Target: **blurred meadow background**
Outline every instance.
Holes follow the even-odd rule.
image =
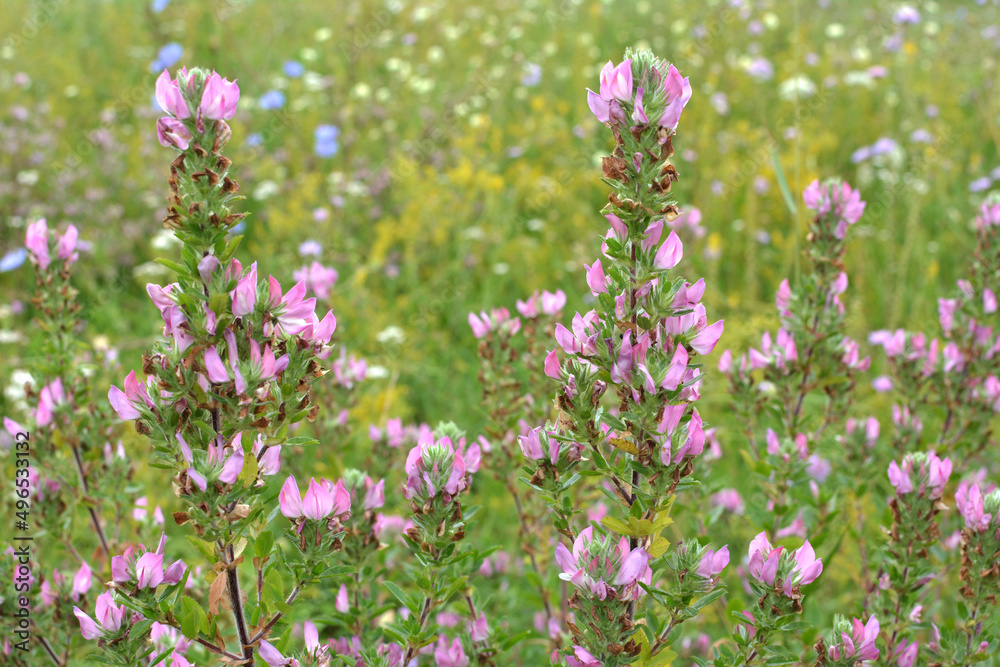
[[[484,431],[475,342],[467,313],[516,303],[538,289],[567,292],[564,320],[591,301],[582,266],[595,258],[607,224],[598,211],[607,202],[599,162],[611,146],[608,134],[588,110],[585,97],[606,60],[620,61],[626,47],[651,48],[690,77],[694,92],[674,140],[678,198],[689,228],[683,270],[691,280],[705,276],[708,312],[727,321],[719,349],[743,350],[778,323],[773,297],[779,281],[798,272],[806,218],[799,193],[813,179],[840,175],[859,189],[869,208],[848,239],[848,334],[863,342],[872,329],[928,329],[937,322],[937,302],[962,274],[974,242],[973,220],[978,203],[1000,179],[1000,7],[996,1],[868,2],[849,0],[606,0],[381,0],[268,2],[264,0],[48,1],[7,0],[0,15],[0,273],[0,414],[16,414],[24,364],[40,347],[31,329],[33,276],[22,249],[26,224],[43,216],[53,228],[75,223],[86,246],[75,269],[87,339],[104,355],[93,371],[110,385],[134,367],[163,328],[144,285],[171,282],[170,271],[152,260],[175,253],[173,236],[162,227],[169,155],[156,141],[153,79],[165,68],[199,65],[238,80],[242,94],[228,151],[249,212],[239,255],[285,282],[308,266],[338,318],[337,344],[369,363],[350,413],[351,435],[318,449],[318,470],[339,469],[390,416],[411,423],[453,420],[473,437]],[[705,383],[705,420],[717,426],[724,453],[742,448],[738,428],[726,429],[725,380],[710,376]],[[889,402],[864,384],[859,395],[869,413],[887,415]],[[873,378],[885,358],[875,352]]]

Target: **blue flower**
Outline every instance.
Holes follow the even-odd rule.
[[[293,60],[285,61],[283,68],[286,75],[292,78],[299,78],[304,72],[304,68],[302,64]]]
[[[152,11],[155,13],[160,13],[170,4],[171,0],[153,0],[152,5]]]
[[[21,266],[25,261],[27,257],[27,249],[22,247],[9,252],[0,259],[0,272],[9,272]]]
[[[339,144],[337,140],[340,131],[338,127],[333,125],[319,125],[315,131],[315,145],[314,149],[317,156],[325,158],[334,156],[339,150]]]
[[[157,54],[157,58],[150,64],[150,70],[155,72],[170,68],[180,60],[183,54],[183,47],[178,43],[172,42],[161,47]]]
[[[277,90],[271,90],[264,94],[259,100],[259,105],[261,109],[269,110],[276,109],[281,109],[285,104],[286,99],[284,94]]]
[[[969,185],[969,190],[974,193],[981,192],[986,190],[990,187],[991,183],[991,179],[988,177],[983,177],[972,181]]]
[[[251,147],[255,147],[261,145],[263,141],[263,136],[259,133],[254,133],[247,136],[244,142],[246,146]]]
[[[529,62],[524,65],[524,74],[521,79],[521,85],[528,87],[532,87],[537,85],[541,82],[542,67],[538,64]]]

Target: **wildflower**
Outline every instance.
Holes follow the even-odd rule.
[[[416,446],[412,448],[407,457],[404,469],[407,475],[406,485],[404,492],[407,499],[424,498],[434,498],[441,495],[447,503],[469,485],[466,473],[466,463],[461,451],[456,449],[448,436],[435,441],[431,435],[422,437]]]
[[[240,91],[236,81],[231,82],[214,72],[206,79],[199,108],[199,112],[206,118],[216,120],[224,120],[234,117],[240,94]]]
[[[642,581],[648,584],[651,578],[651,571],[648,564],[650,556],[641,548],[632,549],[627,538],[622,537],[617,543],[612,535],[594,535],[593,527],[588,527],[581,532],[574,541],[572,552],[561,543],[557,546],[555,557],[563,572],[558,576],[602,601],[610,596],[620,599],[635,600],[645,593],[637,584]]]
[[[841,658],[853,658],[853,662],[875,660],[879,657],[879,650],[874,646],[880,632],[880,623],[873,614],[865,625],[856,617],[849,627],[841,627],[842,642],[829,648],[829,655],[834,660],[841,660]]]
[[[458,638],[453,639],[452,643],[449,645],[446,637],[441,635],[435,647],[434,656],[436,663],[439,667],[468,667],[469,661]]]
[[[314,151],[318,157],[327,158],[334,156],[339,150],[338,138],[340,131],[338,127],[333,125],[320,125],[314,130],[315,142]]]
[[[97,597],[95,608],[96,621],[74,605],[74,613],[78,619],[83,637],[88,640],[99,639],[107,635],[117,633],[121,627],[122,620],[126,612],[126,607],[122,605],[115,606],[112,592],[108,591]]]
[[[155,85],[155,98],[159,107],[179,120],[190,118],[190,111],[176,80],[171,78],[168,70],[164,69],[157,79]]]
[[[987,530],[994,515],[985,511],[984,498],[978,484],[969,484],[964,482],[958,486],[955,496],[956,505],[967,527],[975,531],[983,532]],[[994,491],[994,495],[1000,496]]]
[[[172,118],[164,117],[157,120],[157,137],[160,143],[165,147],[173,147],[183,151],[188,148],[193,138],[193,136],[184,124],[179,120]]]
[[[717,551],[710,548],[706,549],[699,566],[696,571],[697,575],[705,579],[711,579],[720,575],[724,568],[729,564],[730,556],[728,546],[724,546],[721,550]]]
[[[50,262],[48,243],[48,238],[49,234],[45,218],[41,218],[28,226],[26,236],[25,246],[30,254],[32,261],[38,265],[41,270],[45,270],[48,266]]]
[[[131,371],[124,381],[125,391],[120,390],[117,386],[112,386],[109,392],[109,401],[121,419],[126,421],[140,418],[140,413],[136,406],[144,405],[151,410],[155,407],[147,391],[145,384],[137,379],[134,371]]]
[[[319,483],[312,477],[306,493],[304,497],[300,497],[298,488],[294,477],[288,476],[279,493],[279,506],[282,514],[291,519],[297,519],[303,517],[316,521],[322,520],[332,516],[340,516],[350,512],[351,504],[350,495],[340,479],[335,485],[328,480],[322,479]]]
[[[276,90],[270,90],[260,97],[258,101],[259,107],[264,110],[282,109],[285,105],[286,99],[283,92]]]

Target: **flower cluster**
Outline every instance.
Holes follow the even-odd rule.
[[[206,77],[196,70],[189,72],[183,67],[176,78],[171,78],[166,68],[157,79],[155,89],[155,99],[160,108],[171,115],[157,120],[157,136],[163,146],[176,148],[183,151],[188,149],[196,134],[205,132],[205,120],[221,121],[231,119],[235,113],[240,94],[239,88],[235,81],[231,82],[214,72]]]
[[[164,552],[167,536],[163,534],[156,550],[152,552],[145,551],[141,544],[138,550],[129,546],[122,555],[114,556],[111,563],[112,573],[112,583],[114,587],[124,592],[146,589],[155,590],[160,583],[169,585],[178,583],[184,576],[186,565],[180,558],[164,569]]]

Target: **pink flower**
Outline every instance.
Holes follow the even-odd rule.
[[[233,299],[232,311],[234,316],[241,317],[249,314],[253,312],[256,303],[257,295],[257,264],[255,261],[251,266],[247,274],[240,278],[234,290],[231,295]]]
[[[607,279],[604,273],[600,260],[598,258],[591,267],[586,265],[587,273],[587,282],[594,296],[600,293],[608,293],[607,283]]]
[[[546,357],[544,361],[544,371],[547,376],[553,379],[560,380],[562,372],[561,366],[557,354],[556,350],[552,349]]]
[[[297,281],[304,281],[309,289],[320,299],[325,299],[329,298],[330,292],[338,280],[339,275],[335,268],[324,266],[317,261],[313,261],[311,265],[301,268],[294,273],[294,279]]]
[[[471,638],[473,642],[485,641],[489,635],[489,631],[487,619],[484,613],[480,613],[478,617],[474,621],[470,621],[468,629]]]
[[[679,263],[683,256],[683,245],[679,237],[673,230],[654,257],[654,264],[657,269],[666,270],[674,268]]]
[[[772,547],[764,532],[760,532],[752,541],[748,550],[749,559],[748,568],[748,573],[757,580],[770,586],[774,585],[780,559],[783,547]]]
[[[691,347],[699,354],[706,355],[711,353],[721,337],[724,330],[724,321],[720,320],[715,323],[701,330],[690,342]]]
[[[345,614],[349,612],[350,608],[348,591],[345,584],[341,584],[340,588],[338,591],[335,601],[335,609],[339,612]]]
[[[721,550],[715,551],[710,548],[706,550],[696,571],[697,575],[705,579],[710,579],[720,575],[730,560],[730,556],[728,546],[724,546]]]
[[[76,600],[85,595],[92,585],[92,572],[88,564],[84,561],[74,577],[71,593],[71,599]]]
[[[385,503],[385,495],[384,490],[385,484],[385,480],[383,479],[367,488],[363,504],[365,512],[381,508]],[[366,478],[366,483],[372,481]]]
[[[603,667],[603,663],[584,648],[574,644],[574,655],[564,656],[567,663],[568,667]],[[554,651],[551,657],[552,664],[556,664],[560,656],[559,651]]]
[[[807,585],[813,582],[822,572],[823,567],[821,559],[816,558],[814,550],[807,539],[802,546],[792,554],[796,564],[784,583],[783,592],[787,597],[791,597],[793,585]]]
[[[919,649],[919,643],[915,641],[909,644],[905,641],[901,641],[895,648],[894,651],[897,656],[897,667],[914,667],[917,663],[917,657]]]
[[[625,223],[615,214],[606,214],[605,216],[609,223],[612,231],[617,239],[623,243],[628,237],[628,229]]]
[[[543,460],[545,456],[540,443],[538,432],[541,427],[537,427],[528,431],[527,435],[518,436],[518,443],[523,455],[530,460]]]
[[[998,308],[998,302],[996,294],[990,288],[984,288],[983,297],[983,308],[985,313],[990,314],[995,313]]]
[[[598,599],[606,599],[610,591],[615,591],[620,598],[634,600],[644,593],[637,582],[649,583],[652,574],[648,564],[650,556],[641,548],[631,549],[627,538],[623,537],[617,543],[613,535],[594,535],[593,527],[588,527],[581,532],[574,541],[572,552],[561,543],[557,545],[555,556],[563,571],[559,577]]]
[[[168,71],[165,69],[159,76],[156,81],[155,88],[155,99],[160,108],[166,112],[181,120],[186,119],[190,117],[190,111],[179,87],[176,79],[171,79]]]
[[[958,488],[955,495],[956,505],[967,527],[975,531],[982,532],[987,531],[993,515],[984,511],[983,495],[978,484],[970,485],[964,481]]]
[[[592,356],[597,354],[596,342],[599,332],[599,317],[596,312],[592,310],[585,315],[575,314],[572,323],[572,332],[566,329],[561,323],[557,323],[555,329],[555,339],[568,355]]]
[[[852,628],[852,635],[842,631],[842,645],[830,647],[830,656],[836,661],[846,658],[854,658],[853,662],[875,660],[879,657],[879,650],[874,646],[879,634],[880,628],[879,622],[873,614],[867,624],[863,624],[858,618],[853,619]]]
[[[621,101],[628,102],[632,100],[633,78],[632,74],[631,59],[623,61],[616,68],[610,59],[602,69],[600,75],[600,94],[603,99],[617,99]]]
[[[788,308],[792,295],[789,283],[786,277],[780,284],[775,299],[776,306],[782,316],[787,316],[791,314]]]
[[[293,519],[302,517],[301,495],[297,486],[296,480],[290,475],[283,484],[279,494],[279,505],[281,513],[286,517]]]
[[[301,502],[302,513],[306,518],[314,520],[321,520],[331,516],[337,516],[350,512],[350,494],[339,479],[335,486],[326,480],[318,484],[313,477],[306,493]]]
[[[744,503],[739,493],[736,489],[722,489],[716,493],[711,497],[710,501],[713,506],[721,506],[727,511],[736,514],[742,514],[745,510]]]
[[[603,667],[603,663],[584,648],[574,644],[574,654],[571,656],[566,656],[566,660],[569,667]],[[554,655],[553,664],[555,661],[555,653]]]
[[[206,118],[216,120],[222,120],[231,119],[235,113],[240,94],[239,88],[236,81],[230,82],[214,72],[206,80],[199,109],[200,113]]]
[[[286,658],[271,644],[265,640],[261,640],[259,650],[260,658],[264,660],[270,667],[276,667],[295,666],[299,662],[293,658]]]
[[[74,606],[74,613],[80,622],[81,632],[84,638],[90,640],[99,639],[108,634],[119,632],[126,609],[124,605],[115,607],[111,591],[107,591],[97,598],[95,608],[96,622],[80,609]]]
[[[314,323],[316,298],[305,298],[306,290],[305,283],[300,281],[283,296],[280,284],[270,275],[269,280],[269,306],[282,331],[286,334],[293,335],[302,333]],[[320,334],[314,324],[313,338]],[[335,330],[336,323],[334,318],[331,325]],[[332,318],[332,312],[327,315]],[[334,332],[331,328],[330,335]]]
[[[65,260],[69,260],[69,264],[77,260],[78,254],[75,252],[78,239],[78,230],[74,225],[70,224],[65,232],[59,239],[57,250],[57,258]]]
[[[141,415],[136,406],[143,404],[151,410],[155,407],[147,391],[145,384],[137,379],[134,371],[131,371],[124,381],[124,392],[113,385],[109,391],[109,401],[121,419],[126,420],[138,419]]]
[[[912,482],[909,476],[908,471],[904,471],[894,460],[889,464],[888,475],[890,483],[896,490],[897,494],[905,494],[913,491],[913,487]]]
[[[209,380],[214,383],[224,383],[230,380],[229,375],[215,346],[205,349],[205,365]]]
[[[470,664],[459,639],[455,638],[449,646],[446,636],[441,635],[435,648],[434,653],[434,657],[438,667],[466,667]]]
[[[156,127],[158,141],[165,147],[174,147],[182,151],[188,148],[193,138],[193,136],[183,122],[171,117],[163,117],[158,119]]]
[[[162,553],[146,552],[137,560],[135,566],[138,588],[146,588],[155,589],[163,580],[164,575],[162,566],[164,557]]]
[[[26,239],[25,244],[34,262],[37,263],[40,269],[45,270],[48,266],[50,262],[48,243],[48,231],[45,218],[42,218],[28,226],[26,233]]]
[[[678,125],[682,111],[690,99],[693,93],[688,77],[682,78],[675,66],[671,64],[663,81],[663,89],[667,95],[667,105],[658,123],[660,127],[672,130]]]
[[[648,118],[643,108],[643,98],[644,88],[638,87],[635,99],[635,107],[632,116],[632,120],[636,122],[645,124],[648,123]]]

